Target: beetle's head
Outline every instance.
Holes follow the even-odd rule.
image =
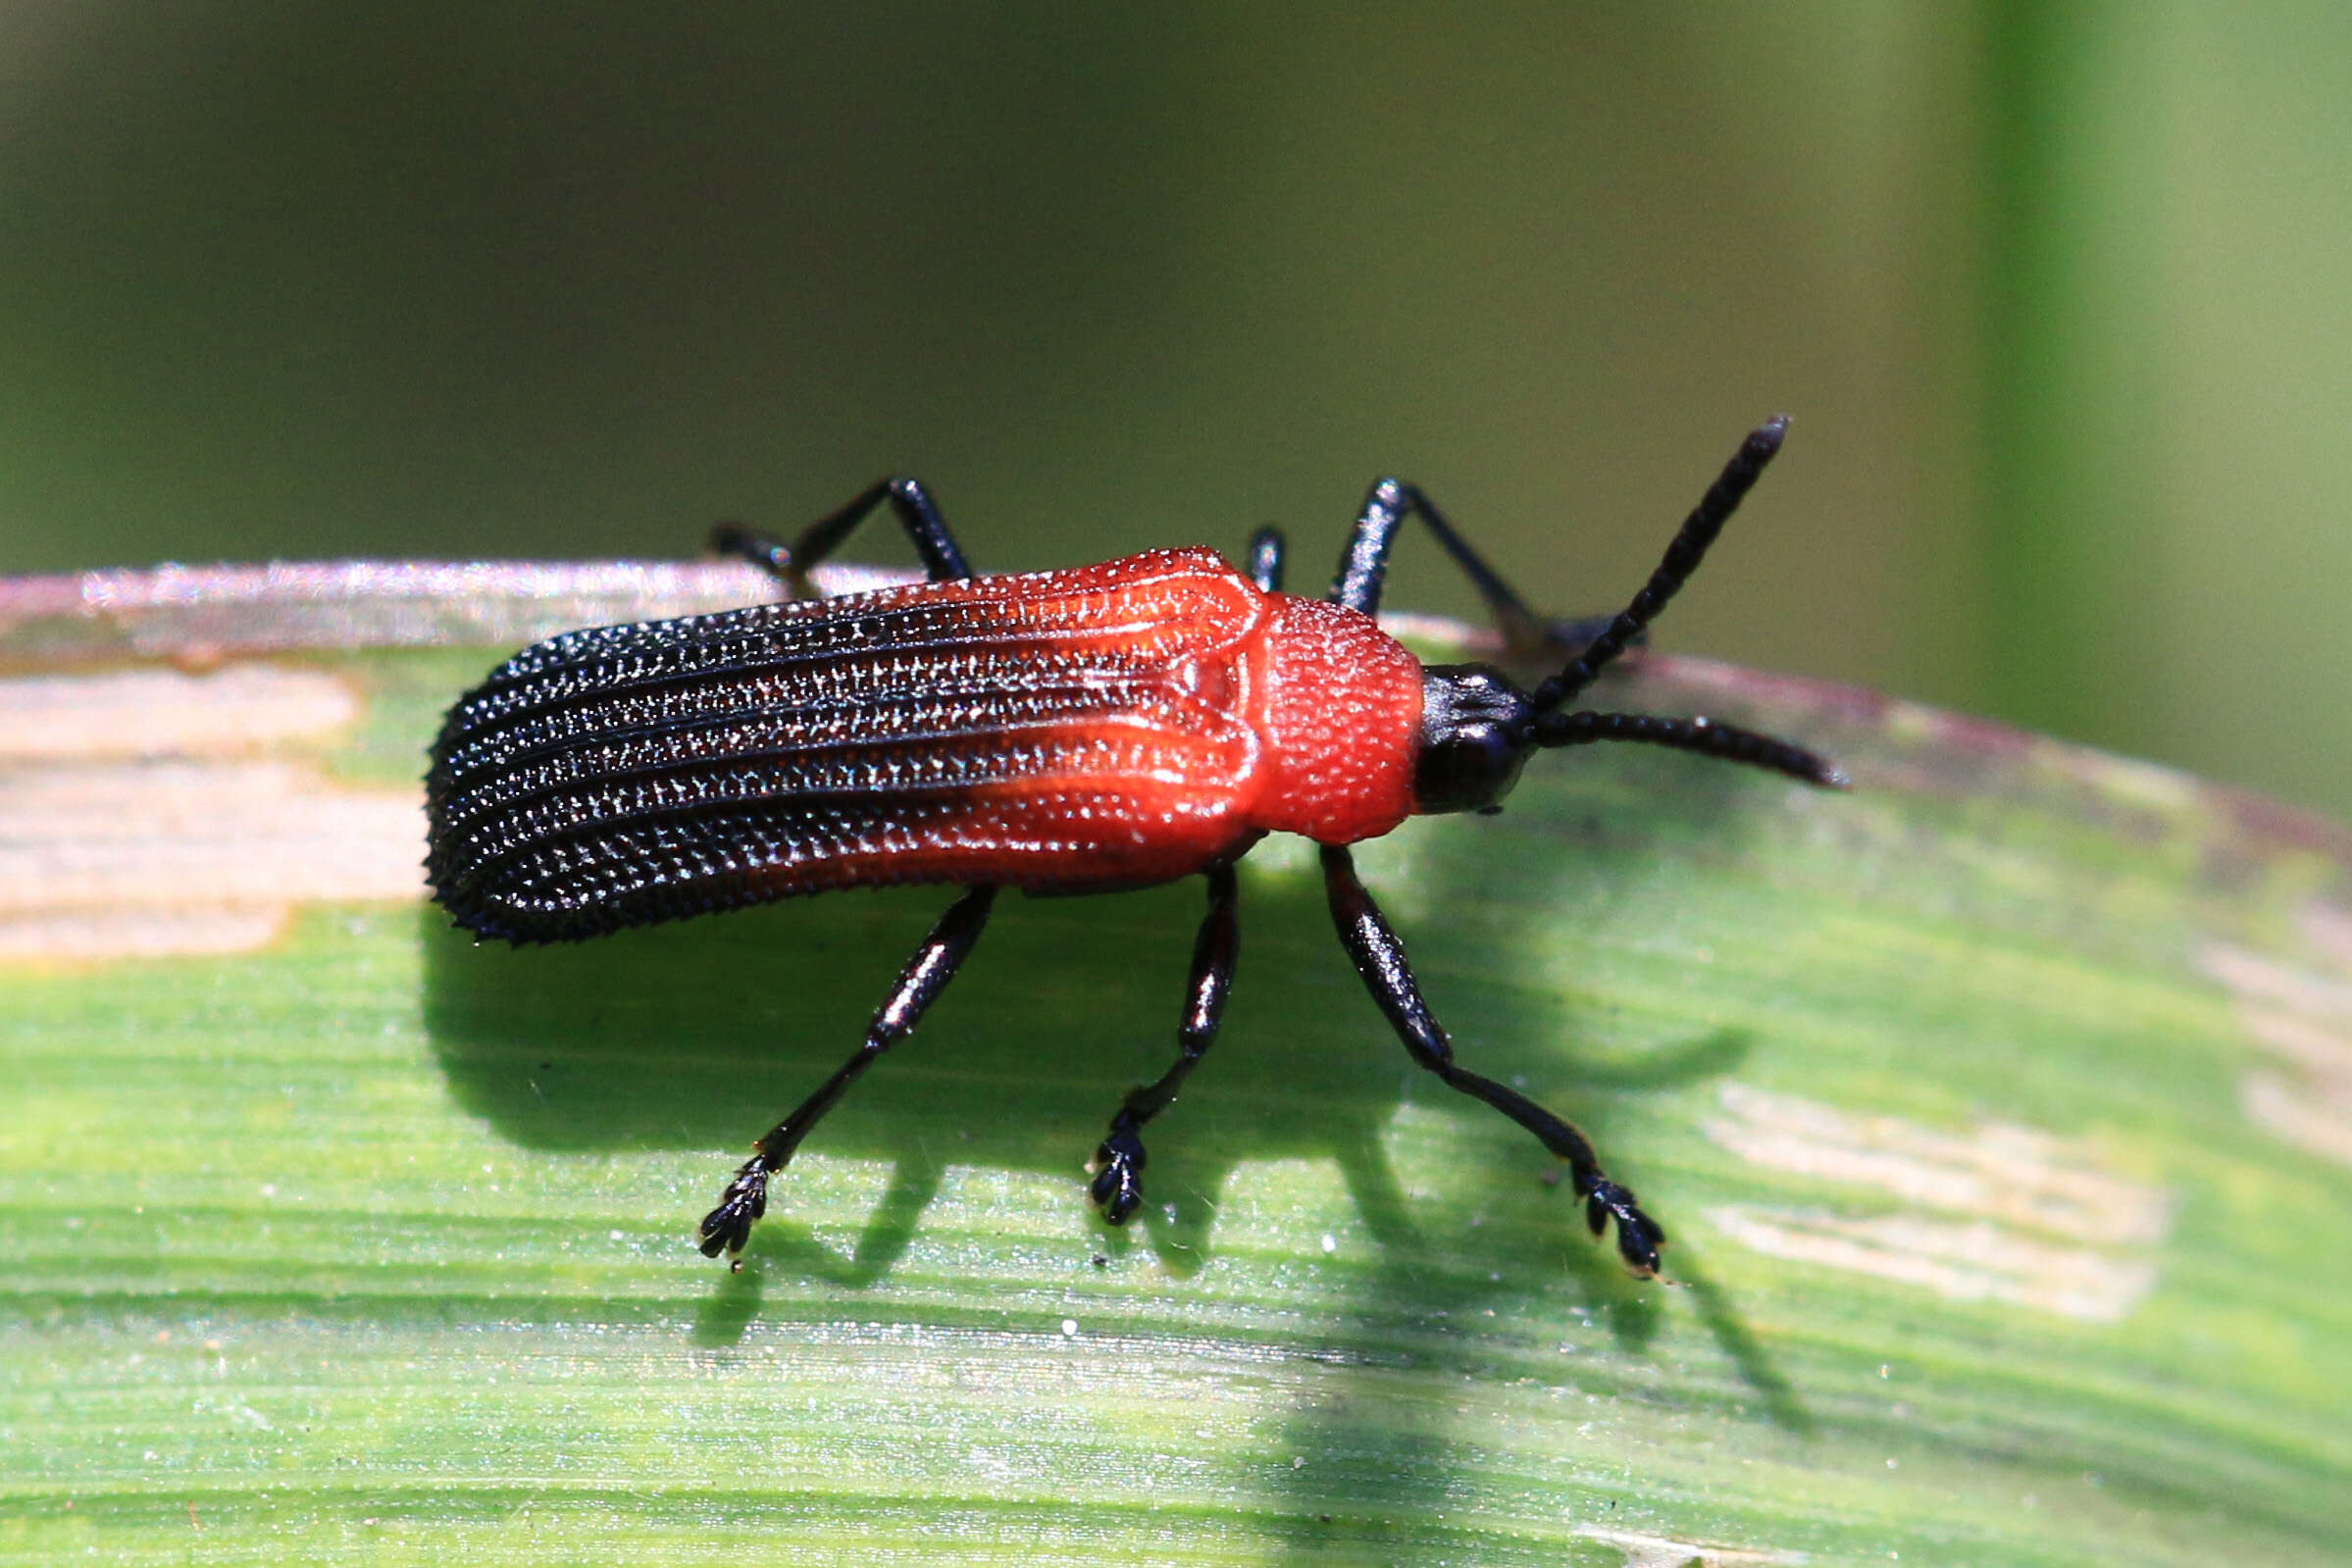
[[[1413,788],[1418,813],[1437,814],[1481,810],[1498,804],[1516,783],[1526,757],[1536,745],[1528,697],[1500,671],[1487,665],[1428,666],[1424,671],[1423,705]]]
[[[1771,419],[1752,432],[1682,527],[1648,584],[1560,672],[1523,692],[1497,669],[1483,665],[1427,666],[1413,789],[1417,813],[1435,814],[1495,809],[1514,785],[1529,752],[1607,740],[1648,743],[1755,766],[1820,786],[1844,789],[1849,781],[1833,764],[1800,746],[1708,719],[1561,709],[1633,643],[1699,563],[1731,513],[1781,445],[1787,421]],[[1449,540],[1448,549],[1477,577],[1492,578],[1432,515],[1429,520]],[[1489,582],[1489,598],[1509,616],[1528,616],[1507,589]]]
[[[1648,743],[1756,766],[1824,787],[1845,788],[1849,782],[1835,766],[1802,747],[1708,719],[1584,711],[1562,713],[1545,705],[1545,691],[1524,692],[1500,671],[1484,664],[1425,667],[1422,714],[1412,788],[1418,815],[1496,810],[1516,783],[1529,752],[1610,740]]]

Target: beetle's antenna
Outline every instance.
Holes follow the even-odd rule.
[[[1529,695],[1530,706],[1538,713],[1550,713],[1590,684],[1600,671],[1625,651],[1694,572],[1723,526],[1782,444],[1789,421],[1785,415],[1771,418],[1752,431],[1679,530],[1645,587],[1561,673],[1539,683]],[[1655,738],[1594,735],[1588,738]]]
[[[1552,748],[1613,740],[1649,743],[1764,768],[1819,786],[1841,789],[1850,788],[1850,780],[1839,768],[1820,756],[1779,739],[1703,718],[1682,719],[1651,715],[1579,711],[1566,714],[1545,713],[1535,720],[1532,733],[1536,745]]]

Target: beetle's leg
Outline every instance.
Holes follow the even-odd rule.
[[[1411,973],[1403,944],[1357,878],[1349,849],[1326,844],[1321,853],[1330,906],[1342,940],[1361,978],[1415,1063],[1455,1088],[1491,1105],[1534,1135],[1551,1151],[1569,1165],[1575,1192],[1584,1201],[1587,1223],[1597,1237],[1614,1217],[1620,1254],[1633,1273],[1647,1278],[1657,1272],[1664,1232],[1638,1207],[1633,1192],[1607,1178],[1588,1139],[1578,1129],[1508,1087],[1457,1066],[1448,1035],[1432,1015]]]
[[[972,950],[986,923],[997,891],[992,885],[970,888],[945,914],[907,963],[892,992],[875,1013],[859,1049],[820,1087],[758,1139],[753,1156],[740,1167],[719,1204],[701,1222],[697,1240],[704,1255],[741,1254],[753,1223],[765,1213],[768,1179],[787,1165],[803,1138],[882,1052],[906,1037]]]
[[[1417,515],[1483,598],[1512,656],[1528,656],[1575,635],[1571,629],[1555,630],[1529,607],[1457,531],[1418,487],[1392,477],[1376,481],[1367,494],[1342,557],[1328,601],[1368,615],[1376,613],[1382,596],[1388,560],[1398,534],[1408,518]]]
[[[1218,1030],[1238,956],[1237,879],[1231,863],[1220,863],[1207,868],[1209,910],[1199,930],[1188,986],[1186,1010],[1179,1032],[1180,1057],[1156,1082],[1130,1089],[1095,1156],[1090,1193],[1110,1224],[1123,1224],[1141,1203],[1146,1153],[1139,1135],[1142,1127],[1174,1102],[1187,1077],[1205,1052]]]
[[[1372,615],[1379,606],[1389,553],[1406,518],[1417,515],[1476,588],[1505,638],[1507,655],[1516,660],[1559,649],[1574,650],[1567,667],[1531,694],[1537,710],[1556,707],[1588,684],[1600,669],[1645,639],[1645,628],[1697,566],[1720,529],[1781,444],[1788,421],[1776,416],[1753,431],[1684,524],[1649,583],[1620,614],[1554,624],[1535,614],[1468,543],[1420,488],[1390,477],[1375,481],[1354,527],[1329,597],[1332,602]]]
[[[1269,526],[1260,528],[1252,534],[1248,550],[1250,579],[1261,592],[1277,592],[1282,590],[1287,550],[1287,541],[1279,530]]]
[[[760,534],[741,524],[722,523],[713,530],[710,548],[721,555],[740,557],[777,577],[799,597],[812,596],[805,573],[832,553],[853,530],[887,500],[915,546],[931,582],[972,577],[969,565],[926,488],[913,478],[889,477],[875,483],[844,506],[811,524],[789,545]]]

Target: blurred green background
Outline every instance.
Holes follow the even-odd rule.
[[[866,6],[828,15],[750,7],[139,4],[0,5],[0,572],[258,555],[685,554],[719,514],[789,526],[892,468],[928,478],[983,567],[1043,566],[1288,525],[1313,582],[1376,472],[1418,479],[1547,604],[1613,607],[1747,425],[1777,409],[1799,419],[1789,454],[1665,631],[1665,643],[1973,708],[2352,814],[2347,442],[2352,378],[2352,7],[1997,4],[1403,8]],[[1401,564],[1394,602],[1466,610],[1460,587],[1421,550]]]

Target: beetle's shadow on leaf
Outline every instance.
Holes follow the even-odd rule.
[[[1384,1257],[1374,1292],[1467,1312],[1498,1291],[1498,1256],[1557,1299],[1563,1256],[1579,1296],[1622,1349],[1641,1351],[1661,1330],[1658,1291],[1625,1278],[1611,1248],[1587,1242],[1568,1193],[1537,1184],[1551,1162],[1524,1135],[1411,1068],[1347,964],[1310,870],[1245,878],[1242,965],[1223,1032],[1179,1104],[1150,1128],[1146,1208],[1123,1233],[1093,1219],[1082,1170],[1125,1090],[1168,1066],[1201,895],[1198,883],[1112,897],[1002,899],[974,955],[914,1035],[875,1067],[811,1138],[807,1153],[887,1161],[893,1175],[846,1252],[795,1220],[793,1172],[780,1178],[740,1280],[717,1287],[697,1337],[716,1343],[740,1335],[758,1309],[759,1277],[800,1277],[857,1289],[881,1282],[904,1255],[951,1166],[1066,1177],[1072,1251],[1121,1255],[1140,1245],[1180,1278],[1211,1256],[1219,1199],[1244,1164],[1298,1159],[1333,1161]],[[433,909],[423,915],[427,1027],[457,1099],[504,1137],[549,1153],[627,1149],[705,1150],[710,1200],[753,1138],[850,1054],[878,999],[951,895],[942,888],[836,894],[569,945],[522,949],[474,944]],[[1591,1022],[1561,989],[1514,974],[1530,952],[1610,916],[1595,894],[1606,861],[1649,852],[1647,842],[1590,843],[1574,808],[1530,818],[1538,851],[1468,822],[1406,828],[1429,836],[1398,888],[1385,889],[1431,998],[1472,1064],[1574,1115],[1610,1157],[1639,1166],[1638,1150],[1616,1150],[1608,1126],[1617,1097],[1721,1076],[1747,1049],[1737,1031],[1657,1041],[1596,1060],[1574,1054]],[[1468,1237],[1406,1194],[1388,1162],[1386,1136],[1406,1098],[1472,1124],[1502,1222]],[[1718,801],[1686,800],[1681,825],[1704,838],[1725,819]],[[677,1214],[683,1268],[690,1232],[705,1202]],[[1553,911],[1521,933],[1528,910]]]
[[[1642,1157],[1611,1135],[1613,1093],[1707,1082],[1735,1071],[1751,1047],[1747,1032],[1730,1028],[1677,1040],[1644,1039],[1636,1055],[1595,1048],[1599,1014],[1561,999],[1561,982],[1527,984],[1521,968],[1607,943],[1646,940],[1644,907],[1624,901],[1666,856],[1733,868],[1748,854],[1745,838],[1780,786],[1738,770],[1623,751],[1556,777],[1532,776],[1501,819],[1432,825],[1405,851],[1405,885],[1424,904],[1417,919],[1399,918],[1432,1003],[1453,1031],[1464,1061],[1507,1082],[1525,1073],[1531,1093],[1579,1120],[1620,1175]],[[1732,1293],[1686,1248],[1668,1247],[1666,1269],[1677,1290],[1629,1282],[1608,1245],[1585,1245],[1564,1189],[1553,1205],[1531,1203],[1512,1174],[1514,1142],[1507,1137],[1480,1145],[1494,1152],[1489,1189],[1508,1223],[1481,1231],[1486,1241],[1547,1224],[1563,1244],[1539,1249],[1543,1263],[1562,1260],[1575,1288],[1564,1292],[1514,1248],[1473,1253],[1447,1238],[1439,1267],[1422,1247],[1384,1242],[1378,1277],[1364,1293],[1362,1331],[1377,1333],[1384,1300],[1409,1300],[1418,1314],[1463,1323],[1515,1297],[1582,1303],[1553,1356],[1531,1345],[1513,1371],[1611,1397],[1616,1386],[1578,1342],[1605,1334],[1620,1350],[1644,1351],[1665,1328],[1668,1311],[1685,1306],[1771,1423],[1801,1438],[1816,1427],[1797,1389],[1745,1320]],[[1285,1441],[1295,1453],[1351,1453],[1349,1467],[1274,1468],[1269,1503],[1287,1513],[1327,1518],[1335,1504],[1363,1519],[1420,1515],[1448,1508],[1452,1482],[1466,1469],[1443,1400],[1395,1397],[1385,1378],[1371,1377],[1339,1407],[1302,1406]],[[1503,1376],[1474,1343],[1452,1352],[1437,1339],[1422,1353],[1459,1356],[1464,1377]],[[1673,1230],[1672,1196],[1637,1179],[1653,1211]],[[1363,857],[1377,894],[1382,885],[1376,850]],[[1503,1279],[1471,1271],[1508,1258]],[[1458,983],[1464,971],[1483,976],[1474,986]]]
[[[482,947],[427,915],[427,1026],[460,1103],[519,1144],[551,1152],[657,1148],[740,1150],[853,1049],[873,1004],[927,929],[942,893],[848,894],[558,947]],[[1007,899],[964,971],[914,1035],[884,1059],[812,1136],[808,1152],[889,1161],[895,1174],[847,1258],[793,1225],[792,1173],[781,1176],[751,1250],[765,1261],[851,1287],[878,1282],[904,1251],[950,1164],[1068,1176],[1073,1205],[1085,1214],[1083,1167],[1126,1089],[1168,1065],[1198,896],[1163,888],[1110,899]],[[1179,1105],[1150,1128],[1146,1210],[1125,1232],[1105,1231],[1088,1243],[1121,1251],[1140,1231],[1165,1269],[1188,1275],[1208,1255],[1219,1197],[1243,1162],[1307,1157],[1337,1160],[1371,1230],[1387,1243],[1413,1246],[1407,1201],[1386,1165],[1381,1137],[1406,1095],[1453,1107],[1451,1094],[1411,1071],[1332,940],[1318,890],[1282,881],[1249,889],[1243,978],[1224,1031]],[[1719,1034],[1664,1049],[1640,1067],[1616,1063],[1600,1076],[1636,1089],[1716,1073],[1738,1048]],[[1480,1065],[1498,1071],[1528,1059],[1558,1028],[1531,1018],[1517,1040],[1479,1039]],[[720,1154],[706,1172],[713,1199],[739,1154]],[[1545,1156],[1499,1128],[1530,1173]]]

